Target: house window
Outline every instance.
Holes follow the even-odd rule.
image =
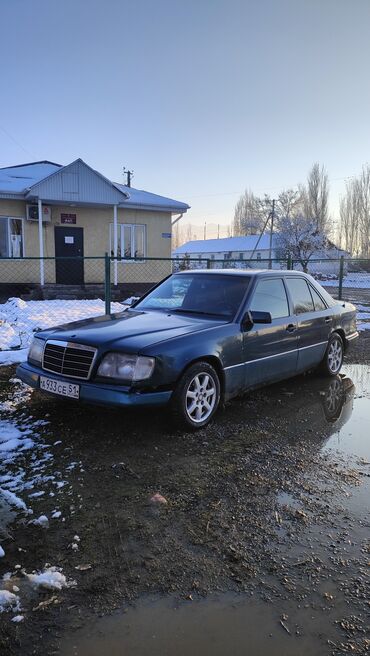
[[[239,260],[243,260],[244,258],[244,254],[245,253],[241,252],[239,254]]]
[[[8,217],[0,217],[0,257],[9,257],[20,258],[24,256],[24,246],[23,223],[23,219]]]
[[[231,252],[227,252],[229,253],[224,253],[224,260],[230,260],[231,258]]]
[[[211,254],[211,259],[214,260],[215,258],[215,254]]]
[[[260,261],[261,259],[261,254],[259,251],[257,254],[257,258],[256,259]]]
[[[132,258],[140,258],[146,256],[146,225],[117,224],[118,242],[117,255],[120,259],[121,257]],[[113,224],[110,224],[110,250],[112,255],[114,255],[114,228]]]

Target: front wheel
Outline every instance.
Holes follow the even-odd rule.
[[[339,372],[341,368],[343,362],[344,350],[343,341],[341,337],[338,333],[334,333],[334,334],[330,336],[328,344],[323,360],[321,364],[321,371],[326,375],[332,376],[336,376]]]
[[[220,382],[217,374],[214,368],[209,364],[205,362],[197,362],[186,370],[179,382],[174,392],[171,402],[173,418],[177,424],[184,428],[188,428],[197,429],[206,426],[216,411],[220,400]]]

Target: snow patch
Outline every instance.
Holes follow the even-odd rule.
[[[29,522],[27,523],[42,527],[43,528],[48,528],[49,524],[49,521],[47,516],[45,515],[39,515],[41,516],[36,519],[32,520]]]
[[[0,612],[15,611],[20,611],[19,597],[13,593],[6,590],[0,590]]]
[[[33,585],[37,587],[41,587],[52,590],[61,590],[62,588],[75,586],[77,582],[73,581],[68,582],[64,574],[62,574],[62,569],[55,567],[47,567],[41,572],[30,574],[26,574],[27,577]]]

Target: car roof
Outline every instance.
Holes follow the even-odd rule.
[[[176,272],[176,275],[185,275],[189,273],[199,275],[203,275],[207,274],[216,275],[245,276],[247,277],[256,276],[260,277],[269,276],[269,277],[274,276],[279,277],[289,275],[298,276],[296,275],[302,276],[308,279],[312,279],[310,275],[303,272],[294,270],[272,269],[196,269],[188,269]]]

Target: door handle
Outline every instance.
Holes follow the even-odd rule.
[[[325,317],[325,323],[327,324],[331,322],[331,317],[327,317],[326,319]]]
[[[286,331],[290,333],[294,332],[296,329],[296,325],[294,324],[288,324],[287,328],[286,326]]]

